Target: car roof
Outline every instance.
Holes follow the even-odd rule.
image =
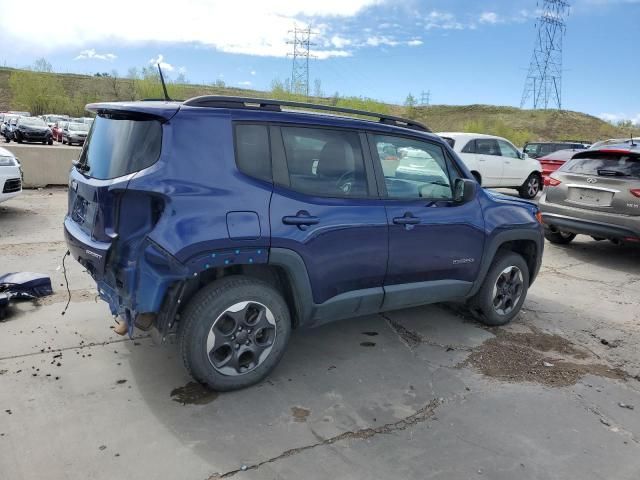
[[[585,149],[561,149],[547,154],[536,159],[540,161],[543,160],[567,160],[572,158],[575,154],[584,150]]]
[[[595,148],[585,150],[581,150],[572,158],[587,158],[595,153],[603,153],[626,154],[640,155],[640,139],[638,140],[634,140],[634,144],[626,143],[612,144],[602,145]]]
[[[228,98],[228,106],[189,105],[191,101],[206,97],[198,97],[184,102],[174,101],[158,101],[112,102],[96,103],[87,105],[87,110],[99,114],[105,112],[129,112],[153,115],[168,121],[181,109],[232,115],[236,118],[251,119],[260,119],[268,121],[277,121],[289,123],[299,123],[321,124],[329,126],[344,126],[391,133],[409,134],[440,140],[425,127],[414,121],[389,115],[366,112],[361,113],[381,118],[380,122],[349,116],[333,114],[324,112],[289,109],[275,110],[271,108],[237,108],[233,106],[239,97],[210,97],[221,102]],[[313,108],[314,104],[305,104],[274,100],[252,99],[240,99],[251,102],[274,102],[274,105],[281,104],[285,106],[291,105],[294,109],[298,105],[304,105],[300,108]],[[402,121],[422,127],[422,129],[411,128],[382,121],[383,117],[387,121]],[[331,108],[323,105],[317,107]]]

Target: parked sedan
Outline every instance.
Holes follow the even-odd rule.
[[[45,122],[41,118],[35,117],[19,117],[12,133],[12,139],[18,143],[29,142],[39,142],[51,145],[53,144],[53,139],[51,131]]]
[[[630,144],[610,145],[577,153],[547,179],[545,189],[539,203],[545,227],[545,236],[551,243],[568,244],[579,234],[589,235],[598,240],[609,239],[615,243],[626,242],[640,242],[640,144]]]
[[[85,123],[80,123],[70,122],[64,125],[62,136],[62,143],[65,143],[69,145],[73,145],[75,143],[82,145],[86,139],[90,127],[91,126]]]
[[[12,129],[14,128],[19,116],[14,114],[4,114],[3,117],[2,122],[0,125],[0,135],[4,137],[6,142],[10,142],[12,135]]]
[[[61,121],[68,120],[69,117],[65,115],[53,115],[49,114],[51,115],[44,115],[40,117],[47,123],[47,124],[51,129],[57,122]]]
[[[566,142],[529,142],[525,143],[523,150],[529,157],[538,159],[545,156],[560,150],[573,149],[586,149],[589,145],[586,143],[564,141]]]
[[[577,150],[575,149],[567,149],[563,150],[560,150],[536,159],[541,163],[543,180],[546,181],[550,174],[557,170],[559,168],[567,161],[571,159],[575,154],[584,149]]]
[[[518,191],[520,196],[527,199],[532,199],[538,194],[542,186],[541,166],[537,160],[529,158],[526,154],[519,151],[514,145],[504,138],[484,134],[451,132],[438,134],[447,142],[460,157],[480,184],[484,187],[514,188]]]
[[[0,202],[3,202],[18,195],[22,190],[22,182],[20,164],[16,157],[9,151],[0,147]]]

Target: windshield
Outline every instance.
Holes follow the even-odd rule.
[[[560,170],[570,173],[588,175],[592,175],[640,178],[640,157],[632,155],[609,154],[595,155],[591,158],[581,158],[572,160],[564,164]]]
[[[88,132],[90,127],[90,125],[82,123],[70,123],[68,129],[74,131],[81,131]]]
[[[42,119],[34,117],[25,117],[20,120],[20,124],[30,126],[46,126],[45,122]]]
[[[129,174],[147,168],[157,161],[160,155],[162,139],[162,127],[160,122],[156,120],[140,120],[107,118],[100,116],[94,121],[79,160],[78,168],[86,175],[98,179],[109,179]]]

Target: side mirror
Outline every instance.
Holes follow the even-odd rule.
[[[520,156],[521,159],[525,160],[529,158],[528,154],[527,153],[523,151]]]
[[[454,187],[454,201],[457,203],[466,203],[474,199],[475,197],[478,184],[475,180],[459,178],[455,180]]]

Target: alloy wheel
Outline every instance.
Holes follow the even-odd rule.
[[[529,180],[527,184],[527,191],[528,195],[532,198],[536,196],[540,189],[540,183],[538,177],[534,175],[532,175]]]
[[[276,337],[276,325],[275,318],[271,310],[261,303],[250,301],[243,301],[229,307],[215,320],[207,337],[206,350],[209,361],[214,368],[223,375],[234,376],[245,374],[255,369],[269,356]]]
[[[499,274],[493,289],[493,306],[495,311],[500,315],[507,315],[513,311],[522,295],[524,282],[521,270],[515,266],[509,266]]]

